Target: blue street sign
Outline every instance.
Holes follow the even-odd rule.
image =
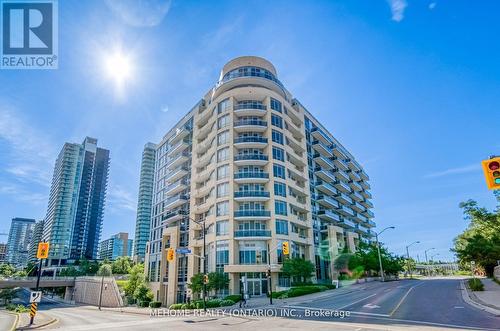
[[[184,254],[190,254],[191,252],[192,251],[188,248],[177,248],[176,251],[177,253]]]

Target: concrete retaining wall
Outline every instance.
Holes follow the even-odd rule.
[[[494,269],[494,277],[499,280],[500,280],[500,266],[496,266]]]
[[[97,306],[99,305],[99,296],[100,296],[102,277],[78,277],[75,282],[75,285],[73,289],[66,292],[65,300],[77,303],[87,304]],[[113,277],[105,277],[103,282],[102,299],[101,305],[104,307],[123,307],[123,301],[120,295],[119,289]]]

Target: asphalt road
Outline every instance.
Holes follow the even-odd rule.
[[[321,293],[314,299],[295,300],[286,307],[271,310],[273,315],[265,317],[250,314],[234,316],[187,316],[151,317],[147,315],[124,313],[106,310],[100,311],[95,307],[68,307],[51,303],[43,307],[44,311],[60,320],[46,329],[75,331],[84,330],[159,330],[172,329],[209,331],[213,330],[232,329],[253,331],[258,330],[406,330],[436,330],[453,329],[500,330],[500,318],[472,307],[463,301],[460,290],[460,279],[431,279],[429,280],[411,280],[385,283],[373,282],[358,286]],[[339,311],[350,312],[350,317],[330,316]],[[292,310],[295,316],[288,316]]]

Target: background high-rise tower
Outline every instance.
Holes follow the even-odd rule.
[[[12,220],[8,238],[7,246],[6,255],[7,262],[16,266],[17,267],[21,267],[25,266],[28,262],[29,252],[29,248],[35,226],[35,219],[19,218],[13,218]]]
[[[43,240],[51,243],[48,265],[63,264],[82,258],[91,259],[96,259],[101,231],[109,168],[109,150],[97,148],[97,139],[87,137],[82,144],[66,143],[59,154],[55,165],[47,213],[44,222]]]

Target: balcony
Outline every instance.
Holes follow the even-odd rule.
[[[338,207],[338,212],[341,213],[346,216],[354,217],[356,214],[351,208],[344,205],[342,205],[339,209]]]
[[[170,196],[171,195],[173,195],[183,191],[188,188],[188,184],[186,180],[180,180],[166,187],[166,194]]]
[[[183,151],[188,148],[191,143],[189,140],[183,139],[185,140],[181,140],[170,147],[168,151],[168,156],[173,156]]]
[[[364,216],[358,213],[357,213],[356,217],[361,223],[365,223],[368,222],[368,218],[367,218]]]
[[[187,167],[182,167],[175,169],[169,173],[166,177],[167,182],[172,183],[176,182],[176,181],[185,176],[188,174],[189,170]]]
[[[250,103],[244,103],[238,104],[234,106],[234,113],[238,116],[263,116],[265,115],[267,111],[267,107],[264,105],[260,103],[256,102],[252,102]]]
[[[336,157],[335,156],[333,163],[334,161],[335,166],[339,169],[345,171],[349,170],[345,162],[340,159]]]
[[[333,172],[333,173],[337,179],[346,182],[348,182],[350,179],[347,173],[339,169],[338,169],[334,171]]]
[[[362,186],[358,183],[351,180],[350,182],[349,180],[349,185],[354,191],[358,191],[358,192],[363,190]]]
[[[364,188],[362,189],[369,190],[371,188],[368,182],[364,181],[359,181],[359,184]]]
[[[367,200],[363,200],[359,202],[367,208],[367,209],[369,208],[373,208],[373,203],[371,201]]]
[[[311,134],[316,140],[320,141],[325,144],[328,145],[332,144],[331,140],[326,133],[324,133],[321,129],[316,127],[316,128],[311,129]]]
[[[209,138],[208,136],[206,139],[202,141],[197,144],[196,145],[195,149],[198,154],[204,153],[209,149],[215,145],[214,143],[215,137]]]
[[[194,175],[194,179],[191,180],[193,180],[197,183],[203,183],[209,179],[214,171],[214,169],[210,167],[210,168],[205,167],[200,173],[199,171],[195,177]]]
[[[265,121],[253,119],[249,119],[245,120],[239,120],[234,122],[234,127],[237,132],[249,131],[262,132],[266,130],[267,128],[267,122]]]
[[[269,181],[269,173],[265,172],[238,172],[234,173],[234,179],[236,183],[265,183]]]
[[[266,191],[235,191],[234,194],[234,200],[239,201],[265,201],[269,200],[270,196],[270,192]]]
[[[316,189],[324,193],[329,195],[333,195],[337,194],[337,190],[331,185],[327,183],[323,182],[317,182],[316,185]]]
[[[376,226],[375,222],[371,220],[368,220],[364,225],[371,228]]]
[[[268,156],[263,154],[239,154],[234,157],[234,160],[235,164],[240,165],[251,165],[262,166],[268,163]]]
[[[345,193],[349,193],[351,192],[351,188],[346,183],[337,180],[333,183],[336,188],[340,191]]]
[[[289,146],[297,153],[297,152],[301,152],[300,153],[305,151],[305,147],[295,139],[291,139],[287,137],[285,137],[286,143]]]
[[[206,138],[211,132],[216,132],[216,130],[213,130],[215,126],[215,117],[213,117],[213,120],[208,122],[208,124],[204,126],[199,130],[197,135],[197,139],[202,140]]]
[[[177,128],[176,131],[170,140],[170,144],[174,144],[180,140],[188,136],[190,133],[192,129],[188,126],[185,126],[181,128]]]
[[[304,137],[304,133],[303,129],[296,125],[295,123],[291,122],[285,121],[285,129],[291,132],[294,137],[302,139]]]
[[[209,111],[206,109],[200,113],[199,114],[197,117],[197,122],[198,128],[201,128],[207,124],[214,114],[216,110],[215,108],[211,111]]]
[[[312,148],[319,153],[319,154],[328,158],[333,156],[332,152],[330,147],[329,147],[321,141],[316,140],[312,142]]]
[[[199,198],[207,195],[212,191],[210,190],[214,189],[214,185],[208,184],[208,183],[204,185],[197,188],[196,193],[195,193],[197,198]]]
[[[314,161],[322,167],[328,170],[333,170],[335,167],[332,161],[325,157],[318,154],[315,154],[314,157]]]
[[[368,181],[369,179],[369,177],[364,170],[360,170],[358,173],[363,180]]]
[[[266,219],[264,220],[270,219],[270,214],[271,214],[269,210],[265,210],[260,209],[256,210],[239,210],[234,212],[234,218],[238,220],[247,220],[262,219]]]
[[[335,197],[338,201],[344,204],[352,205],[350,204],[354,203],[353,199],[351,198],[347,195],[343,193],[339,193],[341,194],[337,194]]]
[[[289,116],[292,121],[296,123],[300,123],[304,121],[303,117],[300,113],[300,112],[294,109],[291,110],[286,107],[282,107],[284,108],[284,113]]]
[[[361,196],[362,194],[364,198],[368,199],[372,199],[372,194],[369,192],[371,191],[365,190],[361,192]]]
[[[344,160],[347,159],[347,155],[342,148],[337,145],[334,144],[333,147],[333,152],[335,156],[339,158]]]
[[[266,146],[268,142],[268,139],[264,137],[258,136],[247,136],[243,137],[239,137],[234,139],[234,143],[235,147],[240,148],[262,148]]]
[[[332,211],[330,210],[319,210],[318,213],[318,215],[321,219],[332,222],[340,222],[340,216]]]
[[[363,213],[366,217],[370,218],[374,218],[374,213],[371,211],[366,209]]]
[[[179,154],[173,158],[168,160],[166,167],[170,170],[174,169],[190,159],[190,154],[186,152],[183,153]]]
[[[357,181],[357,182],[361,181],[361,178],[357,172],[350,170],[347,172],[349,176],[353,181]]]
[[[298,170],[302,172],[303,171],[303,167],[305,167],[307,163],[302,158],[297,155],[293,153],[286,152],[287,160],[293,164],[294,164],[297,169]]]
[[[365,207],[360,204],[361,203],[355,202],[351,205],[351,208],[357,212],[361,212],[365,210]]]
[[[261,237],[270,238],[271,236],[271,231],[267,230],[255,229],[250,229],[246,230],[238,230],[234,231],[234,238],[249,238],[253,237],[257,238],[263,238]]]
[[[361,167],[359,165],[356,161],[351,159],[346,159],[348,166],[351,170],[356,172],[361,170]]]
[[[196,164],[197,167],[204,167],[211,163],[215,155],[215,150],[211,150],[213,151],[208,151],[204,154],[198,158],[198,160]]]
[[[331,172],[326,170],[322,170],[321,168],[316,168],[315,171],[316,176],[323,180],[324,181],[329,183],[334,182],[336,181],[335,177]]]
[[[178,210],[176,211],[170,211],[163,215],[162,220],[162,225],[166,225],[173,222],[186,218],[186,215],[184,211]]]
[[[343,219],[339,226],[341,226],[347,229],[354,229],[358,226],[355,225],[357,224],[352,221],[347,219]]]
[[[189,196],[182,194],[178,194],[180,195],[173,196],[169,198],[165,201],[165,208],[168,209],[173,209],[182,205],[187,202],[188,202],[189,198]]]
[[[355,200],[359,202],[364,200],[364,197],[358,192],[352,192],[351,195],[353,198]]]
[[[323,206],[328,209],[339,208],[340,205],[339,205],[338,201],[335,200],[329,196],[323,196],[321,195],[317,197],[317,202]]]

